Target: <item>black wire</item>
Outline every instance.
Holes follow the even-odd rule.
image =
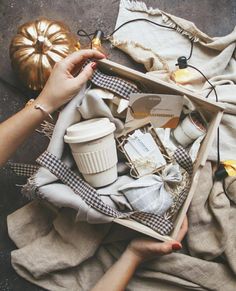
[[[173,27],[171,27],[161,24],[158,23],[145,18],[137,18],[135,19],[134,19],[127,21],[122,24],[106,37],[103,39],[107,39],[109,38],[116,32],[121,28],[127,24],[130,23],[138,21],[145,21],[151,23],[160,27],[166,28],[168,29],[175,30],[175,28]],[[193,45],[194,41],[192,39],[191,41],[191,45],[189,57],[188,56],[187,61],[188,59],[189,61],[192,56],[193,50]]]
[[[208,93],[206,97],[207,98],[208,98],[211,92],[214,91],[216,102],[218,102],[218,95],[216,91],[215,87],[209,80],[205,75],[205,74],[200,71],[199,69],[192,65],[190,65],[188,64],[187,66],[194,69],[200,73],[208,83],[211,87],[212,89]],[[216,140],[217,144],[217,164],[219,168],[220,165],[220,130],[218,125],[217,132],[217,142]]]
[[[95,32],[89,33],[88,34],[85,30],[81,29],[77,31],[77,35],[83,37],[87,37],[91,39],[90,36],[94,35]]]
[[[111,32],[108,36],[103,37],[103,40],[107,40],[109,38],[116,32],[121,28],[126,25],[133,22],[140,21],[145,21],[151,23],[160,27],[166,28],[168,29],[175,30],[175,28],[171,27],[161,24],[158,23],[145,18],[137,18],[135,19],[134,19],[127,21],[122,24],[117,28]],[[82,37],[86,37],[90,39],[90,41],[92,40],[91,37],[92,36],[96,33],[95,32],[89,33],[82,29],[81,29],[77,31],[77,35]]]
[[[213,88],[211,88],[211,89],[207,94],[205,97],[207,99],[213,90]]]
[[[104,38],[107,39],[110,37],[121,28],[125,25],[133,22],[140,21],[145,21],[151,23],[160,27],[166,28],[168,29],[175,30],[175,28],[171,27],[161,24],[158,23],[145,18],[138,18],[134,19],[127,21],[122,24],[106,37]]]
[[[135,19],[134,19],[127,21],[122,24],[117,28],[111,32],[108,36],[103,37],[102,40],[107,40],[116,32],[121,28],[127,24],[138,21],[145,21],[151,23],[160,27],[166,28],[168,29],[175,30],[175,28],[171,27],[161,24],[155,22],[145,18],[137,18]],[[77,31],[77,35],[81,37],[87,37],[89,39],[90,43],[90,47],[92,48],[92,40],[91,35],[92,37],[95,33],[96,32],[88,33],[82,29],[81,29]],[[192,49],[191,50],[192,52]],[[190,54],[191,56],[191,53]]]
[[[105,37],[103,37],[103,40],[107,40],[110,37],[121,28],[126,24],[138,21],[145,21],[161,27],[173,30],[175,29],[172,27],[171,27],[157,23],[148,19],[142,18],[138,18],[136,19],[130,20],[125,22],[113,31],[112,32],[109,36]],[[92,37],[95,33],[96,32],[88,33],[82,29],[81,29],[77,31],[77,35],[81,37],[86,37],[89,39],[90,45],[91,50],[92,48]],[[0,76],[0,81],[9,87],[10,87],[15,90],[19,93],[19,92],[24,96],[27,94],[19,88],[7,81],[1,77]],[[190,58],[192,53],[192,45],[191,47]]]
[[[90,45],[91,50],[92,48],[92,40],[91,36],[95,34],[95,32],[91,33],[88,34],[85,30],[81,29],[77,31],[77,35],[82,37],[86,37],[89,39]],[[82,33],[84,34],[81,34]]]
[[[204,74],[205,73],[202,73],[199,69],[192,65],[190,65],[188,64],[187,66],[194,69],[200,73],[208,83],[214,91],[216,99],[216,102],[218,102],[218,97],[215,87]]]
[[[102,40],[107,40],[115,33],[124,26],[130,23],[132,23],[138,21],[143,21],[148,22],[154,25],[168,29],[175,30],[175,28],[173,27],[169,27],[169,26],[158,23],[145,18],[137,18],[135,19],[134,19],[127,21],[123,23],[114,30],[107,36],[103,37]],[[92,40],[91,35],[92,37],[95,33],[96,32],[88,33],[82,29],[81,29],[77,31],[77,35],[81,37],[86,37],[89,39],[90,43],[90,47],[92,48]],[[192,56],[193,50],[193,45],[194,41],[192,40],[191,40],[191,45],[189,57],[188,56],[187,61],[188,59],[189,61]]]
[[[217,132],[217,142],[216,140],[217,144],[217,165],[219,169],[220,163],[220,129],[218,125]]]
[[[171,27],[161,24],[155,22],[145,18],[137,18],[125,22],[119,26],[114,30],[107,36],[103,38],[103,40],[107,40],[115,33],[124,26],[130,23],[138,21],[145,21],[151,23],[160,27],[166,28],[168,29],[175,30],[175,28]],[[215,98],[216,98],[216,102],[218,102],[218,96],[216,90],[214,86],[208,79],[199,69],[192,65],[190,65],[188,64],[187,66],[194,69],[200,73],[212,88],[208,93],[206,97],[207,99],[213,90],[214,90]],[[87,37],[90,41],[91,47],[92,49],[92,40],[91,36],[95,34],[95,32],[91,33],[88,34],[86,31],[81,29],[82,30],[78,30],[77,34],[82,37]],[[219,143],[220,145],[220,139],[219,135],[220,135],[219,131],[219,127],[218,126],[217,133],[217,161],[218,167],[220,164],[220,149]],[[186,58],[186,60],[190,60],[191,56],[192,58],[193,50],[193,46],[194,42],[195,41],[191,40],[191,44],[190,51],[188,58]]]
[[[121,28],[126,24],[138,21],[146,21],[158,26],[166,28],[175,30],[175,28],[160,24],[152,21],[145,18],[138,18],[136,19],[130,20],[122,24],[117,28],[108,36],[104,39],[108,39],[110,37]],[[215,87],[208,79],[205,75],[205,74],[200,71],[199,69],[192,65],[189,65],[188,63],[188,67],[190,67],[194,69],[200,73],[212,88],[208,94],[207,94],[206,98],[208,98],[211,92],[214,91],[216,102],[218,102],[218,96]],[[217,131],[217,164],[219,168],[220,162],[220,131],[218,126]],[[189,60],[192,56],[193,50],[193,46],[194,42],[195,41],[191,40],[191,45],[189,57],[186,59]],[[132,107],[131,108],[132,110]]]
[[[194,43],[192,39],[191,41],[191,45],[189,57],[188,56],[187,60],[190,60],[191,56],[192,58],[193,48],[193,43]]]

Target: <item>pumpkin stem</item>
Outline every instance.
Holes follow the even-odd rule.
[[[47,37],[42,36],[38,36],[34,45],[35,51],[37,53],[46,53],[49,49],[50,51],[50,49],[52,45],[50,41],[49,41]]]

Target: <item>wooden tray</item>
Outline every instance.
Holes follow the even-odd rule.
[[[187,96],[195,105],[197,110],[204,116],[208,123],[208,129],[199,151],[198,156],[194,164],[194,168],[193,181],[187,198],[175,218],[174,222],[174,228],[168,236],[163,236],[146,226],[131,219],[115,219],[114,222],[142,233],[162,241],[168,241],[176,238],[181,226],[194,194],[197,195],[196,189],[201,168],[204,166],[214,139],[223,114],[224,107],[219,105],[215,102],[204,99],[188,90],[179,86],[162,81],[146,75],[142,73],[118,64],[108,60],[102,60],[98,62],[98,68],[105,73],[116,75],[134,82],[142,88],[149,91],[148,93],[167,94],[178,94]]]

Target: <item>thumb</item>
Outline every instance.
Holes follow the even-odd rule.
[[[174,251],[180,250],[182,247],[182,246],[179,242],[175,241],[167,241],[169,242],[159,243],[155,243],[155,252],[159,254],[160,255],[164,255],[169,254]]]
[[[180,242],[176,241],[172,241],[171,244],[171,246],[172,250],[176,251],[181,249],[182,248],[182,244]]]
[[[76,84],[78,87],[79,88],[85,83],[92,77],[94,71],[93,67],[95,67],[96,63],[94,62],[87,64],[78,75],[78,76],[74,78],[74,80],[76,83]]]

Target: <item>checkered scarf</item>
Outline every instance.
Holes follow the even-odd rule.
[[[92,83],[98,87],[108,90],[116,94],[125,99],[129,100],[129,95],[133,93],[141,93],[141,92],[135,84],[118,77],[104,74],[100,70],[96,69],[93,74],[90,80],[91,82]],[[84,66],[91,62],[92,61],[87,61],[84,65]]]
[[[83,180],[77,175],[68,167],[64,163],[51,153],[46,151],[36,160],[39,164],[47,169],[65,184],[67,185],[78,195],[90,206],[102,213],[109,216],[116,218],[128,218],[128,217],[140,222],[145,225],[160,233],[161,235],[165,235],[169,233],[173,227],[173,223],[169,220],[162,216],[154,214],[142,212],[132,212],[124,213],[117,210],[104,203],[100,197],[96,190]],[[191,159],[183,148],[178,148],[175,154],[175,158],[177,162],[184,167],[184,168],[192,173],[192,166]]]
[[[174,153],[174,157],[177,162],[182,168],[186,170],[187,174],[188,173],[191,177],[193,173],[193,164],[191,158],[187,152],[185,151],[183,147],[179,146]]]
[[[24,177],[29,177],[36,173],[39,168],[39,166],[37,165],[21,163],[17,163],[9,162],[7,163],[7,167],[11,169],[16,175]]]
[[[181,207],[186,199],[188,195],[191,185],[192,180],[193,168],[192,160],[188,153],[185,151],[183,147],[179,146],[176,151],[175,150],[174,157],[175,159],[182,168],[187,172],[189,176],[189,180],[188,180],[186,185],[183,190],[179,193],[178,192],[178,196],[174,199],[175,201],[172,206],[168,211],[168,218],[170,218],[174,216]]]

